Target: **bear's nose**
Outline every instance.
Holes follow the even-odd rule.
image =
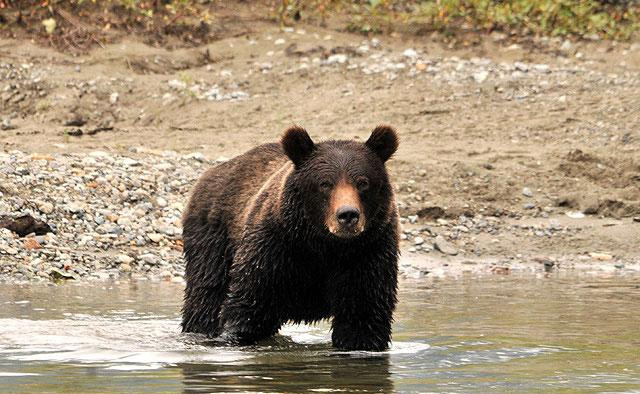
[[[354,225],[359,221],[360,211],[356,207],[350,206],[342,206],[337,210],[336,215],[339,223],[343,226],[349,227]]]

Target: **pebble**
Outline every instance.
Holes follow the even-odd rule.
[[[11,130],[16,128],[16,127],[12,125],[11,120],[7,118],[4,118],[0,123],[0,130]]]
[[[526,187],[525,186],[522,190],[522,194],[527,197],[533,197],[533,193],[530,188]]]
[[[489,73],[488,71],[479,71],[481,72],[474,73],[472,76],[476,83],[482,83],[488,79]]]
[[[573,49],[573,45],[570,40],[565,40],[560,47],[560,50],[567,52],[571,51]]]
[[[418,57],[418,52],[411,48],[409,48],[404,51],[403,52],[403,56],[412,59],[414,59]]]
[[[136,167],[141,165],[142,164],[138,161],[128,157],[127,157],[123,159],[122,164],[127,167]]]
[[[161,197],[157,197],[159,198],[156,198],[156,203],[158,206],[159,207],[163,208],[167,206],[168,204],[167,200]]]
[[[162,234],[156,233],[148,233],[147,235],[150,240],[156,243],[158,243],[164,239],[164,237]]]
[[[424,238],[418,236],[414,238],[414,245],[421,245],[425,242]]]
[[[131,264],[134,260],[135,259],[125,254],[121,254],[117,256],[117,261],[122,264]]]
[[[433,245],[435,249],[445,254],[451,255],[454,256],[458,254],[458,251],[447,241],[440,235],[438,235],[434,240],[434,241]]]
[[[39,211],[45,214],[50,214],[52,213],[54,209],[54,205],[52,203],[48,202],[40,202],[37,204]]]
[[[593,259],[594,259],[602,261],[609,261],[613,259],[613,257],[611,254],[600,252],[592,252],[588,255]]]
[[[326,61],[327,64],[342,64],[347,62],[348,58],[349,57],[345,54],[333,54],[328,57]]]

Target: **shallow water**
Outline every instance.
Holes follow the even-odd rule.
[[[236,349],[216,347],[200,336],[180,334],[178,318],[183,286],[171,283],[148,283],[36,285],[0,285],[0,391],[15,392],[71,391],[75,392],[260,391],[395,391],[408,392],[443,391],[452,392],[491,391],[640,392],[640,277],[599,277],[576,274],[546,277],[526,276],[467,277],[455,280],[402,281],[391,351],[383,353],[345,353],[331,349],[328,325],[284,327],[278,337],[256,347]]]

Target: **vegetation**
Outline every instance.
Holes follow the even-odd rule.
[[[0,33],[12,35],[18,30],[49,40],[53,45],[79,49],[109,41],[109,32],[118,31],[145,33],[150,41],[162,41],[171,36],[179,38],[182,42],[196,44],[213,39],[219,12],[226,7],[227,13],[244,12],[245,16],[275,20],[283,25],[296,23],[300,19],[321,24],[328,20],[333,20],[346,29],[367,34],[398,31],[419,34],[437,31],[453,35],[460,32],[482,32],[499,31],[518,36],[537,35],[593,37],[627,40],[638,36],[640,25],[640,0],[428,0],[262,0],[231,2],[220,0],[0,0]],[[259,14],[251,14],[250,7]]]
[[[596,35],[606,38],[626,40],[632,38],[640,27],[640,2],[636,1],[557,0],[446,0],[424,1],[389,0],[371,0],[360,3],[348,2],[353,15],[349,25],[351,29],[365,32],[394,30],[399,26],[412,26],[423,32],[431,30],[435,31],[454,32],[458,30],[468,30],[489,31],[498,30],[520,35],[536,34],[540,35],[563,36],[571,35],[576,36]]]

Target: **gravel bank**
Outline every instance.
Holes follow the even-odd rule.
[[[171,151],[155,151],[133,148],[128,156],[100,151],[78,154],[36,155],[13,151],[0,154],[0,222],[12,229],[0,228],[0,281],[96,280],[124,278],[163,280],[181,282],[184,275],[180,218],[191,188],[204,169],[217,163],[198,153],[184,155]],[[550,219],[549,226],[527,222],[536,218],[520,218],[515,222],[509,218],[478,215],[469,218],[462,211],[458,216],[427,221],[412,215],[401,217],[403,254],[401,269],[407,277],[462,275],[466,273],[508,274],[517,271],[549,272],[559,269],[579,269],[610,273],[640,272],[640,260],[637,256],[619,255],[594,250],[558,256],[503,253],[499,258],[490,256],[482,250],[482,244],[511,243],[530,238],[563,241],[587,231],[593,222],[579,215],[583,219]],[[630,219],[596,224],[605,228],[637,228],[640,224]],[[406,193],[399,192],[399,202],[409,197]]]

